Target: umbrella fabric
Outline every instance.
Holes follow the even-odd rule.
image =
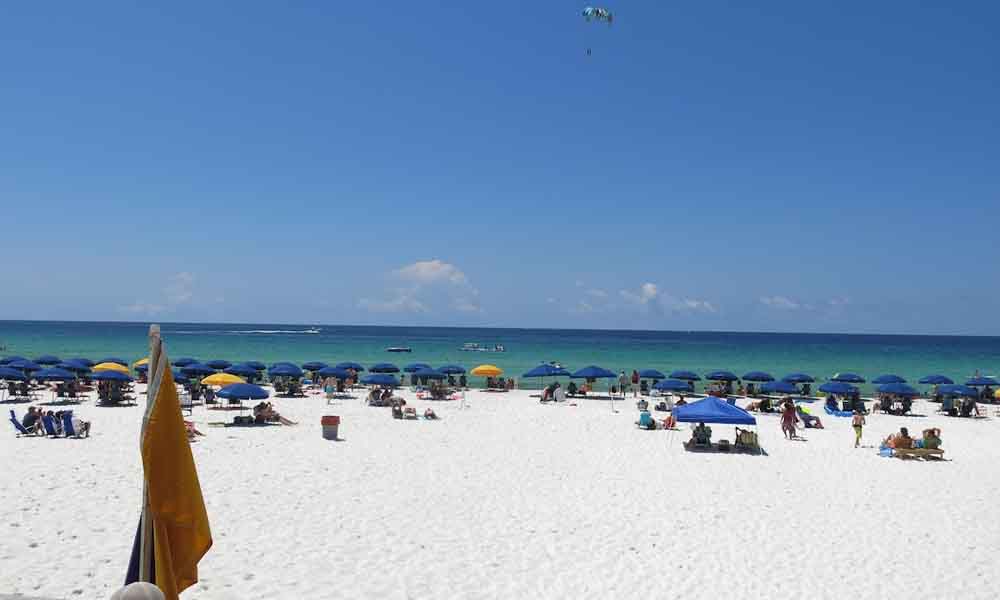
[[[678,370],[670,373],[669,378],[674,379],[686,381],[700,381],[701,377],[697,374],[692,371],[682,370]]]
[[[447,378],[447,375],[435,370],[429,368],[427,369],[422,369],[413,373],[413,376],[422,379],[443,380]]]
[[[479,377],[496,377],[503,374],[503,370],[494,365],[488,364],[480,365],[471,370],[471,375]]]
[[[894,383],[886,383],[878,386],[876,389],[880,394],[889,394],[901,396],[914,397],[918,396],[919,392],[912,387],[904,383],[892,382]]]
[[[853,384],[865,383],[865,379],[859,375],[853,373],[845,372],[843,373],[838,373],[831,377],[829,381]]]
[[[27,359],[23,357],[19,356],[8,356],[0,360],[0,365],[8,365],[9,363],[21,361],[26,361]]]
[[[361,383],[368,385],[389,386],[399,386],[399,380],[393,375],[385,373],[372,373],[361,378]]]
[[[172,361],[172,365],[176,367],[182,367],[197,363],[199,362],[196,358],[185,357],[181,358]]]
[[[878,385],[893,384],[905,384],[907,383],[905,379],[897,375],[893,374],[885,374],[879,376],[872,380],[872,384]]]
[[[0,380],[9,381],[23,381],[27,380],[27,376],[23,373],[14,369],[4,366],[0,368]]]
[[[563,368],[548,364],[542,364],[527,372],[522,375],[523,378],[538,378],[564,376],[570,376],[570,372]]]
[[[239,383],[247,383],[244,379],[235,375],[224,373],[215,373],[204,378],[200,381],[203,385],[216,386],[226,386]]]
[[[465,374],[466,372],[465,368],[458,365],[453,364],[449,364],[438,368],[438,371],[447,375],[458,375]]]
[[[617,376],[615,373],[609,370],[595,365],[591,365],[583,368],[575,372],[571,375],[572,378],[583,379],[616,378]]]
[[[297,366],[289,364],[282,364],[284,365],[279,365],[269,370],[268,373],[270,376],[299,378],[303,376],[303,371]]]
[[[225,373],[242,377],[255,377],[258,371],[249,365],[243,364],[236,364],[224,370]]]
[[[136,372],[144,373],[148,371],[148,364],[142,364],[144,365],[139,365],[135,367]]]
[[[298,368],[294,363],[286,361],[281,361],[273,363],[272,363],[269,368],[269,369],[273,369],[282,366],[292,366]]]
[[[396,365],[389,363],[379,363],[372,366],[369,370],[373,373],[398,373],[399,369]]]
[[[100,360],[99,363],[115,363],[127,367],[129,366],[129,363],[123,359],[116,357],[108,357]]]
[[[334,366],[337,368],[346,369],[350,369],[359,372],[365,371],[365,367],[359,363],[347,361],[348,362],[341,362]]]
[[[782,378],[782,381],[795,384],[808,383],[812,383],[816,380],[811,376],[804,373],[793,373]]]
[[[770,382],[774,381],[774,377],[766,372],[757,371],[753,371],[743,375],[742,379],[745,381],[756,382]]]
[[[65,361],[58,364],[57,367],[80,374],[81,373],[87,373],[91,370],[89,366],[70,360],[71,361]]]
[[[727,382],[735,381],[739,379],[736,375],[731,372],[727,371],[713,371],[705,376],[706,379],[712,381],[729,381]]]
[[[172,371],[173,378],[175,382],[181,384],[188,383],[190,380],[189,376],[183,373],[180,369],[177,369]]]
[[[266,370],[266,366],[264,363],[257,361],[248,361],[241,363],[252,368],[257,371],[262,371]]]
[[[19,360],[13,361],[7,364],[8,367],[16,369],[23,371],[37,371],[42,369],[42,366],[32,361],[23,359]]]
[[[770,381],[761,385],[760,390],[762,393],[769,394],[797,394],[799,391],[795,384],[785,381]]]
[[[955,384],[953,380],[945,376],[936,374],[923,377],[918,383],[922,385],[950,385]]]
[[[979,386],[997,386],[998,382],[995,378],[988,376],[977,376],[973,377],[966,381],[965,385],[974,387]]]
[[[819,387],[819,391],[829,394],[836,394],[843,395],[858,393],[858,388],[854,386],[844,382],[831,381],[823,384]]]
[[[414,373],[421,370],[431,369],[431,366],[425,363],[411,363],[413,364],[406,365],[403,369],[404,372],[409,373]]]
[[[757,420],[745,410],[713,396],[708,397],[682,406],[675,406],[672,413],[678,422],[693,422],[713,424],[755,425]]]
[[[661,372],[657,370],[653,369],[645,369],[638,372],[640,378],[647,379],[652,379],[659,380],[666,379],[666,376]]]
[[[76,357],[78,358],[73,358],[65,362],[70,362],[83,365],[89,367],[93,367],[96,363],[89,359],[81,357]]]
[[[34,379],[38,381],[67,381],[75,379],[76,375],[68,370],[57,368],[47,368],[38,371],[33,374]]]
[[[216,395],[225,399],[238,400],[262,400],[269,397],[269,393],[262,387],[253,384],[243,383],[235,383],[223,387]]]
[[[93,366],[92,370],[96,372],[103,371],[116,371],[125,374],[129,374],[129,370],[127,366],[121,364],[116,362],[105,361]]]
[[[147,365],[149,363],[149,359],[150,358],[146,357],[136,361],[132,366],[135,368],[143,365]]]
[[[979,392],[974,388],[966,385],[946,384],[939,387],[938,391],[941,395],[948,396],[955,396],[976,398],[979,396]]]
[[[206,364],[200,363],[192,363],[181,368],[182,372],[189,376],[204,376],[212,374],[216,372],[216,370]]]
[[[220,359],[210,360],[207,364],[210,367],[216,370],[223,370],[232,366],[232,362]]]
[[[49,366],[56,365],[62,361],[57,357],[52,355],[44,355],[36,358],[34,362],[40,365]]]
[[[319,376],[325,378],[330,377],[341,380],[345,380],[351,378],[350,372],[346,369],[334,367],[327,367],[319,370],[317,373]]]
[[[677,379],[665,379],[657,382],[653,387],[658,390],[662,391],[679,392],[691,392],[690,382]]]
[[[309,371],[318,371],[328,366],[326,363],[319,361],[310,361],[312,362],[307,362],[301,365],[301,369]]]
[[[101,371],[98,371],[93,374],[91,378],[97,381],[110,381],[129,382],[133,380],[128,374],[115,370],[105,370]]]

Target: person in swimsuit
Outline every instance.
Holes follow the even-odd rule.
[[[795,410],[794,402],[790,400],[786,400],[782,409],[781,424],[783,432],[786,438],[790,440],[796,436],[796,424],[799,420]]]
[[[852,426],[854,430],[856,438],[855,441],[855,448],[859,447],[862,435],[863,426],[866,424],[864,416],[860,410],[855,410],[852,420]]]

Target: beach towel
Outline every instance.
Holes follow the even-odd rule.
[[[847,418],[853,416],[853,412],[833,409],[830,405],[825,405],[824,407],[827,414],[834,416]]]

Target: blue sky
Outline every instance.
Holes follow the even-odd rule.
[[[577,2],[387,2],[179,3],[158,7],[112,2],[23,3],[7,6],[1,25],[0,168],[5,281],[0,318],[481,325],[677,329],[999,334],[1000,144],[999,5],[985,1],[927,7],[908,2],[616,2],[614,26],[584,23]]]

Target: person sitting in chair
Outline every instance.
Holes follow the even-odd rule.
[[[903,427],[898,434],[890,436],[885,441],[885,445],[892,448],[909,449],[913,447],[913,439],[909,436],[907,428]]]
[[[22,419],[21,423],[25,430],[32,434],[44,433],[43,426],[41,420],[42,414],[40,410],[33,406],[28,408],[26,413]]]
[[[927,449],[939,449],[941,444],[940,429],[936,428],[930,428],[923,431],[923,447]]]
[[[570,381],[567,387],[567,394],[570,396],[574,396],[578,394],[578,389],[576,383],[572,381]]]
[[[711,428],[706,426],[703,422],[699,422],[697,426],[693,430],[692,439],[696,445],[711,445]]]
[[[805,428],[823,429],[824,427],[819,417],[810,414],[805,411],[802,406],[796,405],[796,411]]]
[[[431,408],[427,408],[424,413],[424,418],[430,420],[437,420],[438,416],[436,414]]]

